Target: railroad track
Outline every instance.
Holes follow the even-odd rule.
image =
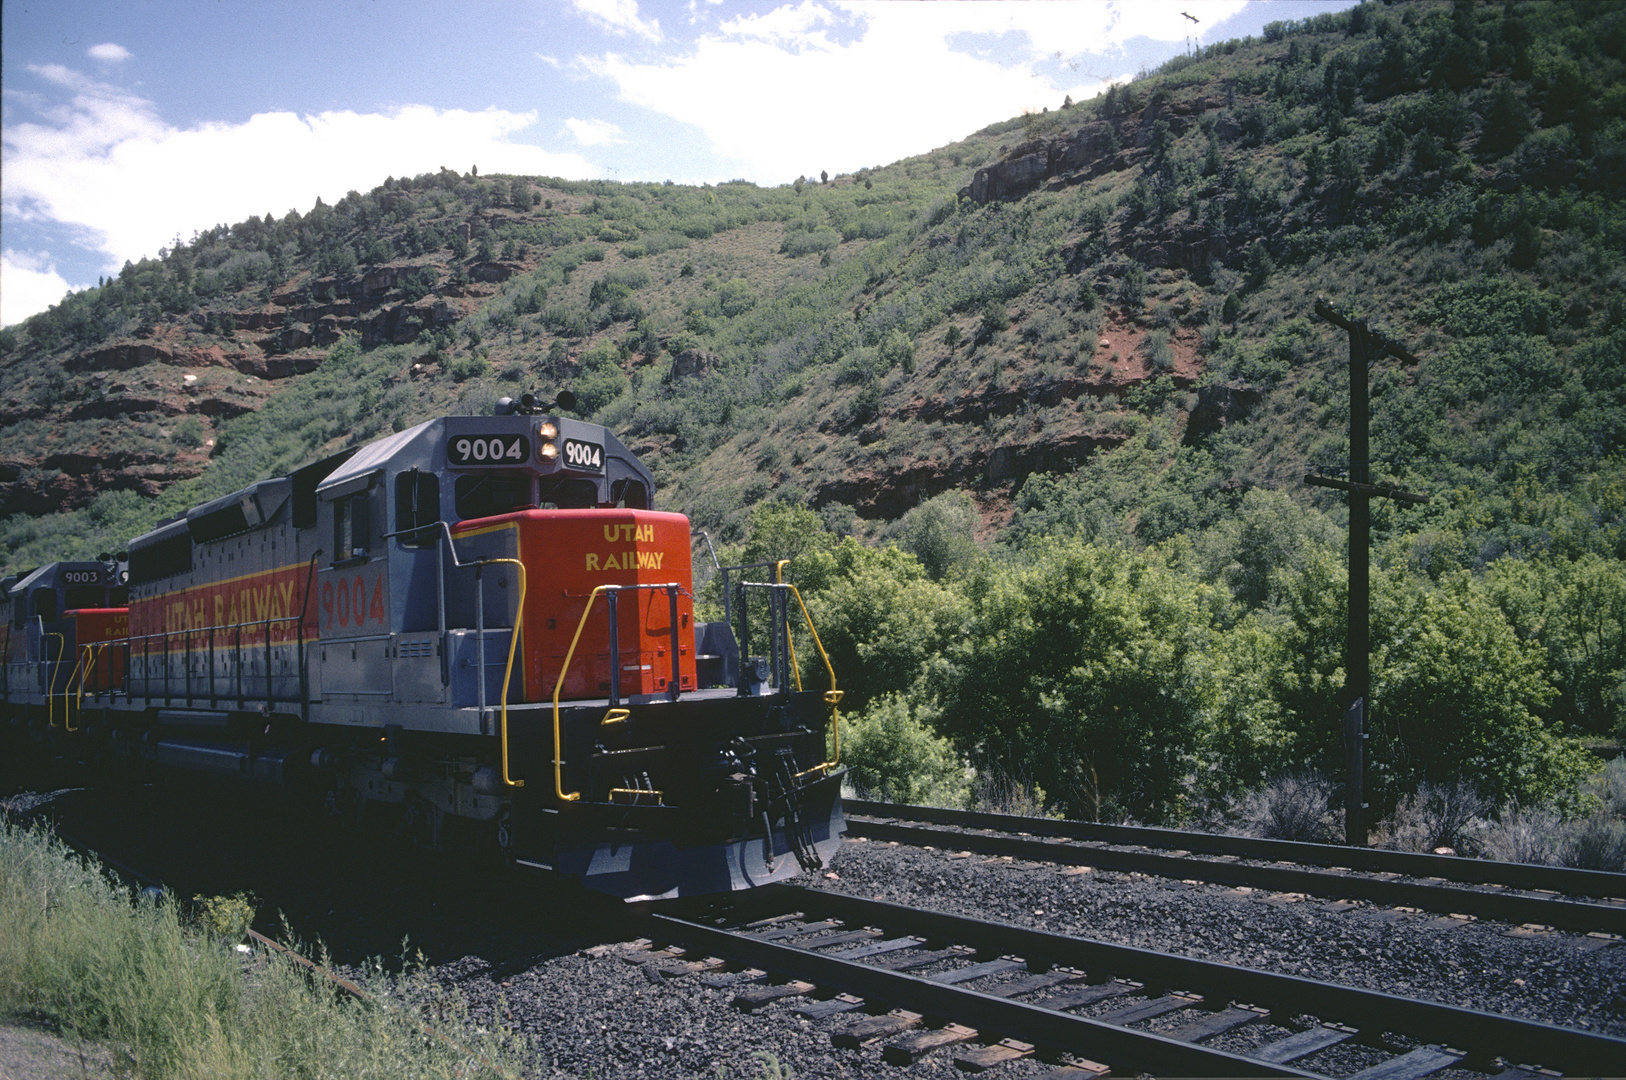
[[[781,913],[764,916],[760,904],[731,901],[688,917],[656,913],[647,917],[648,939],[625,946],[627,959],[647,965],[655,978],[689,974],[735,990],[735,1005],[750,1011],[782,1000],[811,1020],[830,1023],[834,1045],[866,1049],[900,1065],[937,1051],[952,1053],[960,1067],[975,1070],[1031,1055],[1053,1063],[1055,1080],[1101,1075],[1304,1076],[1368,1080],[1415,1080],[1443,1069],[1469,1070],[1510,1079],[1619,1073],[1626,1058],[1626,1039],[1333,984],[788,885],[771,895]]]
[[[1351,900],[1569,930],[1626,936],[1626,874],[1383,850],[1209,834],[1148,827],[1107,825],[847,800],[848,836],[1072,865],[1084,865],[1178,879]]]

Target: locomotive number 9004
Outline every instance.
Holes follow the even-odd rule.
[[[526,463],[531,453],[529,439],[523,435],[485,436],[460,436],[447,441],[447,456],[452,465],[465,465],[487,463]]]
[[[577,469],[603,472],[604,466],[602,445],[570,439],[565,439],[564,444],[564,459],[567,466]]]

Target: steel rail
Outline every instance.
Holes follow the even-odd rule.
[[[972,945],[982,954],[1023,956],[1029,963],[1073,968],[1087,972],[1091,981],[1127,977],[1151,986],[1194,991],[1213,1001],[1243,1001],[1288,1016],[1307,1014],[1372,1032],[1396,1031],[1429,1043],[1459,1047],[1468,1053],[1464,1067],[1486,1067],[1498,1056],[1572,1074],[1617,1075],[1626,1055],[1626,1039],[1471,1009],[1243,967],[795,886],[785,886],[774,899],[779,906],[801,911],[807,918],[833,918],[849,925],[880,927],[930,940]],[[798,958],[812,955],[790,946],[754,953],[757,942],[735,945],[737,934],[724,939],[689,931],[695,924],[655,917],[676,941],[686,934],[699,948],[778,973],[803,975],[825,986],[884,1000],[891,1004],[995,1030],[1020,1039],[1068,1051],[1074,1047],[1054,1041],[1047,1028],[1012,1028],[1013,1019],[1003,1013],[963,1014],[949,1008],[948,1000],[931,997],[939,984],[915,988],[920,979],[864,981],[874,976],[835,966],[826,969],[802,964]],[[1122,1054],[1129,1044],[1079,1044],[1077,1052],[1115,1066],[1105,1055]],[[1160,1059],[1134,1058],[1142,1068],[1193,1075]],[[1245,1058],[1258,1071],[1268,1066]]]
[[[1196,853],[1309,864],[1515,888],[1546,890],[1572,896],[1626,897],[1626,874],[1582,869],[1475,859],[1466,857],[1237,836],[1145,826],[1112,825],[1061,819],[1037,818],[846,799],[843,803],[850,813],[903,821],[917,821],[976,829],[991,829],[1114,844],[1180,849]]]
[[[792,977],[929,1016],[944,1017],[982,1030],[1100,1061],[1116,1068],[1178,1076],[1313,1077],[1320,1075],[1105,1022],[870,965],[666,915],[652,915],[658,936],[698,952]]]
[[[1392,907],[1408,906],[1448,914],[1460,914],[1518,924],[1539,924],[1580,932],[1599,931],[1626,936],[1626,905],[1482,890],[1443,883],[1392,880],[1322,869],[1253,865],[1180,855],[1085,846],[1056,839],[943,831],[929,826],[868,819],[847,814],[847,835],[919,845],[928,843],[986,854],[1142,873],[1160,877],[1368,901]]]

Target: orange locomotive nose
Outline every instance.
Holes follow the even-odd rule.
[[[682,514],[631,509],[601,510],[528,510],[454,528],[454,536],[488,535],[495,530],[513,530],[515,549],[527,568],[529,597],[524,614],[524,701],[549,699],[563,671],[562,700],[605,698],[617,682],[611,672],[618,666],[620,696],[667,694],[674,676],[673,647],[675,613],[678,690],[696,689],[689,520]],[[623,590],[615,600],[619,664],[609,650],[610,599],[600,596],[583,626],[581,617],[595,588],[606,585],[645,586],[679,585],[676,607],[665,590],[646,588]],[[562,666],[581,625],[580,643],[566,673]]]

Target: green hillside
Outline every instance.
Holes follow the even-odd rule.
[[[950,787],[960,757],[1071,810],[1173,818],[1288,769],[1336,764],[1337,689],[1341,684],[1342,498],[1301,478],[1348,469],[1345,337],[1312,316],[1316,297],[1370,321],[1421,359],[1415,367],[1386,361],[1373,372],[1373,474],[1432,497],[1425,507],[1375,503],[1374,694],[1383,798],[1464,776],[1489,800],[1539,801],[1569,790],[1587,764],[1574,740],[1620,737],[1626,699],[1626,4],[1373,3],[1206,48],[1095,99],[1013,119],[921,157],[769,189],[742,182],[696,187],[449,173],[394,180],[326,207],[209,230],[2,334],[0,541],[9,567],[115,548],[164,514],[443,411],[484,412],[499,394],[567,385],[655,469],[663,507],[685,511],[721,544],[803,552],[800,569],[846,668],[873,746],[940,760]],[[1420,735],[1412,721],[1455,718]]]

